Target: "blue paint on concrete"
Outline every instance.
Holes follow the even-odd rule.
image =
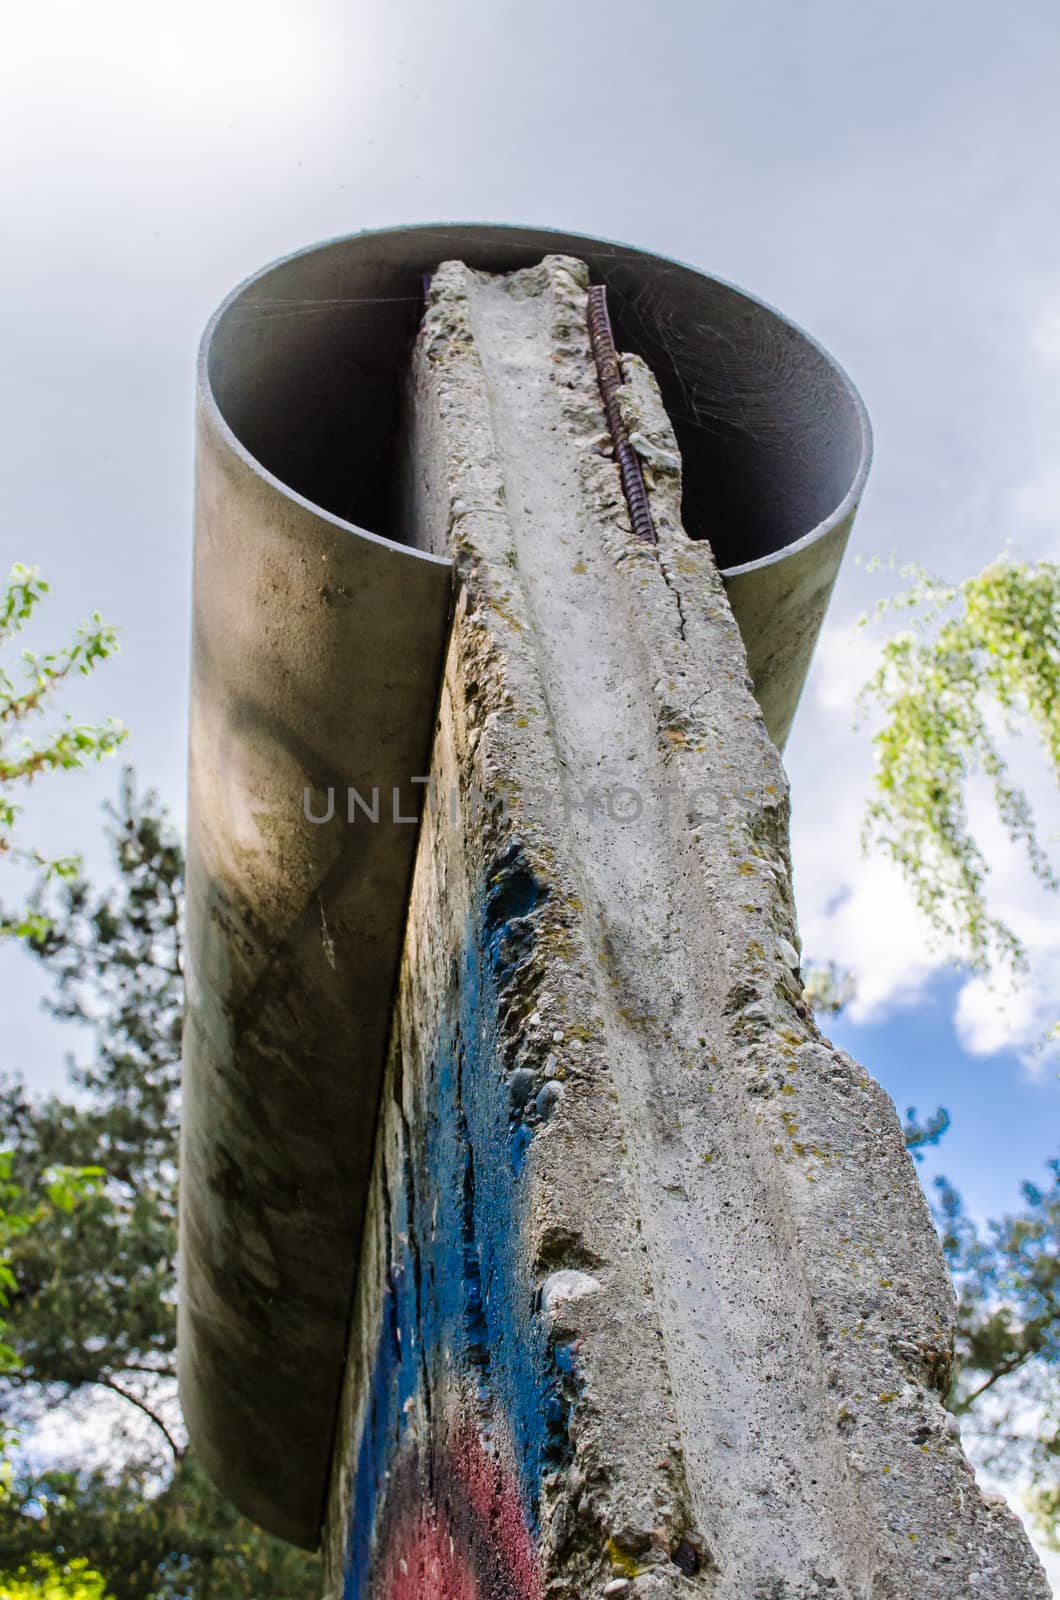
[[[430,1481],[437,1501],[446,1487],[437,1481],[447,1404],[470,1406],[482,1435],[496,1434],[511,1454],[529,1530],[536,1531],[542,1477],[570,1458],[569,1426],[576,1362],[570,1345],[553,1346],[518,1242],[525,1222],[521,1178],[533,1131],[513,1101],[511,1078],[498,1033],[499,990],[532,951],[540,888],[513,845],[491,875],[484,903],[469,923],[457,981],[438,1000],[438,1024],[426,1083],[414,1085],[422,1100],[409,1112],[414,1148],[404,1149],[402,1171],[387,1173],[390,1236],[405,1243],[390,1268],[366,1419],[357,1453],[351,1537],[344,1600],[368,1600],[373,1538],[396,1518],[415,1517]],[[423,1440],[406,1440],[412,1416],[424,1417],[423,1395],[429,1375],[431,1438],[423,1461]],[[391,1470],[402,1448],[420,1451],[419,1483]],[[419,1503],[393,1505],[397,1476]]]
[[[516,1177],[521,1173],[533,1136],[533,1130],[521,1119],[513,1120],[509,1144],[512,1167]]]
[[[543,889],[535,875],[526,867],[517,844],[513,843],[499,861],[489,883],[483,920],[485,954],[494,975],[500,982],[510,976],[532,953],[535,932],[532,915],[542,897]]]

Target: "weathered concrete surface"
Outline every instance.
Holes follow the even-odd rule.
[[[644,369],[627,364],[638,430],[655,450],[656,550],[632,541],[587,353],[582,267],[553,259],[501,280],[450,263],[437,274],[415,357],[409,498],[423,543],[453,551],[461,579],[397,1001],[327,1528],[328,1594],[352,1600],[587,1600],[598,1595],[764,1600],[1024,1600],[1049,1594],[1038,1564],[1011,1512],[982,1500],[939,1398],[949,1363],[955,1303],[892,1105],[871,1078],[801,1016],[784,774],[749,688],[743,650],[708,549],[682,534],[673,436]]]

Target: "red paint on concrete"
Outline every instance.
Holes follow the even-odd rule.
[[[512,1480],[499,1463],[485,1452],[474,1430],[465,1426],[457,1434],[453,1444],[452,1459],[454,1474],[464,1486],[476,1536],[488,1538],[494,1558],[509,1582],[512,1600],[541,1600],[542,1594],[535,1549],[526,1523],[521,1498]]]
[[[446,1520],[421,1511],[410,1540],[403,1550],[391,1547],[378,1591],[380,1600],[489,1600],[481,1592],[462,1552],[455,1548]]]
[[[463,1426],[458,1430],[445,1454],[440,1477],[445,1484],[444,1505],[423,1506],[400,1521],[391,1534],[372,1594],[378,1600],[544,1600],[534,1547],[515,1480],[498,1460],[486,1452],[474,1427]]]

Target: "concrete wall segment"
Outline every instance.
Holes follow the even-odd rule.
[[[720,1600],[952,1600],[1001,1595],[1041,1600],[1048,1586],[1015,1518],[980,1495],[942,1405],[955,1312],[951,1288],[894,1110],[884,1093],[800,1012],[784,774],[750,689],[745,655],[708,550],[682,533],[678,475],[662,469],[653,484],[658,550],[632,540],[613,464],[598,452],[599,405],[578,333],[585,277],[577,263],[555,260],[503,281],[451,266],[438,275],[417,357],[414,412],[422,527],[447,530],[461,582],[434,760],[439,790],[456,785],[463,804],[427,814],[418,857],[372,1191],[368,1257],[361,1277],[327,1533],[330,1594],[352,1600],[396,1600],[443,1593],[514,1600],[705,1596]],[[674,443],[647,370],[630,361],[626,376],[661,458]],[[641,807],[585,801],[616,781]],[[474,807],[504,776],[509,810]]]

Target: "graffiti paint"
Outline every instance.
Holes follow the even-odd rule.
[[[416,1041],[416,1061],[392,1061],[391,1128],[379,1174],[388,1260],[368,1401],[357,1451],[344,1600],[542,1600],[536,1540],[543,1478],[569,1458],[568,1426],[578,1367],[570,1346],[552,1338],[539,1288],[530,1280],[521,1249],[523,1166],[538,1114],[533,1095],[521,1095],[508,1072],[497,1023],[501,999],[533,952],[540,887],[514,847],[495,865],[437,1008],[437,1029],[431,1042]]]

